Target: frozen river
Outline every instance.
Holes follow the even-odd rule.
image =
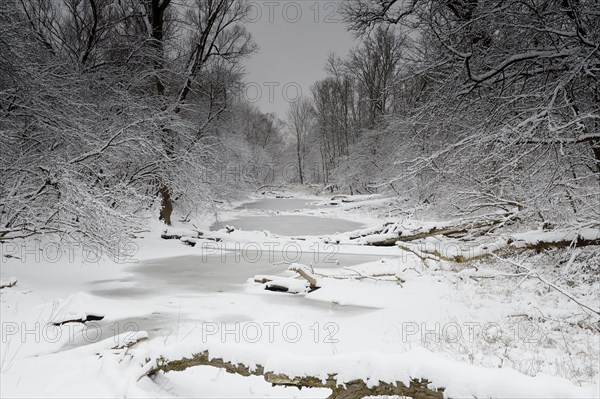
[[[241,289],[248,279],[260,274],[278,274],[287,269],[286,263],[292,261],[323,268],[344,267],[381,259],[382,255],[367,255],[352,253],[344,253],[344,248],[332,245],[318,245],[309,250],[298,251],[294,248],[285,249],[285,244],[273,244],[269,247],[258,247],[258,243],[249,243],[226,247],[218,243],[204,243],[198,249],[198,255],[188,255],[144,261],[130,268],[131,276],[124,281],[133,284],[125,288],[103,293],[120,296],[143,296],[155,292],[169,293],[185,291],[200,292],[212,292],[235,291]],[[216,230],[228,225],[244,230],[268,231],[280,235],[295,236],[329,234],[364,228],[362,224],[342,219],[301,215],[272,215],[270,216],[244,216],[231,220],[213,224],[211,229]],[[246,204],[243,209],[260,209],[268,211],[299,209],[309,202],[303,199],[291,198],[277,198],[265,199]]]

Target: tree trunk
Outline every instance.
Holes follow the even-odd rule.
[[[164,67],[164,50],[163,46],[164,36],[164,21],[165,11],[171,0],[155,0],[151,0],[149,4],[150,10],[151,35],[152,39],[151,45],[154,49],[155,53],[153,58],[155,73],[154,77],[157,93],[159,97],[163,97],[165,93],[165,87],[161,79],[161,73]],[[161,199],[161,207],[159,215],[159,220],[163,221],[166,225],[171,225],[171,216],[173,208],[173,204],[169,188],[164,182],[159,182],[159,192]],[[170,133],[167,129],[163,128],[161,132],[163,143],[165,147],[165,151],[169,157],[173,155],[174,150],[172,146],[172,141],[168,139]]]
[[[170,193],[169,189],[165,185],[161,184],[159,189],[159,193],[161,198],[161,207],[159,217],[159,219],[163,221],[166,225],[171,225],[171,216],[173,209],[173,204]]]
[[[600,140],[596,140],[591,142],[591,144],[593,152],[595,157],[596,165],[596,169],[599,176],[600,178]]]
[[[151,44],[156,54],[154,54],[154,68],[156,72],[155,77],[155,82],[158,95],[163,97],[165,88],[160,77],[160,73],[164,67],[164,52],[163,48],[164,28],[164,12],[169,2],[167,1],[161,5],[159,0],[152,0],[150,6],[151,19],[150,19],[152,30],[151,32],[152,40]]]
[[[301,144],[301,138],[299,134],[297,136],[297,150],[298,162],[299,174],[300,184],[304,184],[303,173],[302,163]]]

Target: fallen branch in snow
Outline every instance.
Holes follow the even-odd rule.
[[[452,236],[461,235],[480,236],[489,233],[490,229],[509,224],[517,219],[519,212],[516,211],[480,216],[469,219],[454,220],[438,223],[426,223],[412,227],[408,227],[404,226],[400,223],[386,223],[380,228],[366,232],[360,232],[349,238],[350,243],[359,243],[364,245],[377,246],[392,246],[399,242],[409,242],[437,236]]]
[[[0,285],[0,289],[9,288],[13,287],[17,284],[17,280],[15,279],[13,279],[6,283]]]
[[[52,322],[52,325],[57,326],[58,326],[69,323],[80,323],[84,324],[90,321],[99,321],[104,319],[104,315],[99,315],[87,314],[83,316],[78,318],[73,319],[69,319],[61,321]]]
[[[294,294],[304,293],[308,293],[316,290],[320,288],[319,286],[307,284],[306,281],[298,280],[294,278],[278,277],[274,277],[271,279],[266,279],[264,286],[265,290],[277,292],[286,292]]]
[[[182,235],[176,234],[171,234],[163,233],[162,235],[161,233],[161,238],[167,240],[178,240],[182,238]]]
[[[296,264],[291,266],[288,270],[295,272],[306,281],[309,285],[298,286],[299,281],[293,278],[276,276],[258,275],[254,276],[254,282],[264,285],[266,290],[277,292],[302,293],[308,293],[321,288],[317,283],[316,277],[327,278],[341,280],[362,280],[369,279],[377,281],[395,281],[399,286],[406,281],[396,273],[386,273],[364,274],[349,268],[343,268],[350,271],[355,274],[325,274],[314,272],[309,272],[306,266]]]
[[[508,263],[522,269],[527,272],[526,278],[527,277],[535,278],[543,283],[559,292],[577,304],[581,307],[590,311],[600,316],[600,310],[594,309],[584,304],[576,298],[571,294],[566,291],[555,284],[545,279],[536,272],[532,271],[527,267],[519,263],[513,261],[509,259],[505,259],[498,256],[492,253],[491,255],[500,260]]]
[[[302,282],[296,279],[288,277],[268,276],[258,275],[254,277],[254,282],[264,284],[266,290],[278,292],[301,293],[313,292],[321,287],[317,285],[317,281],[314,275],[314,271],[306,266],[301,264],[291,264],[288,269],[296,273],[306,281],[306,282]],[[282,263],[289,264],[288,262],[284,262]]]
[[[310,284],[310,291],[320,288],[317,284],[316,276],[324,278],[340,279],[359,280],[367,279],[378,280],[385,277],[392,277],[400,284],[406,281],[394,273],[384,273],[368,275],[359,272],[349,268],[343,268],[356,274],[352,275],[332,275],[317,273],[313,270],[309,272],[307,266],[298,264],[292,264],[288,270],[298,273],[303,278]],[[256,276],[254,282],[258,282]]]
[[[400,249],[411,253],[417,256],[422,261],[431,260],[436,261],[445,260],[449,260],[443,258],[437,251],[429,252],[421,250],[415,247],[412,247],[405,245],[399,243],[398,246]]]
[[[193,247],[197,244],[196,240],[190,237],[181,237],[180,240],[182,243],[187,245]]]
[[[312,289],[320,288],[318,287],[317,286],[317,282],[315,278],[305,271],[303,267],[295,266],[292,266],[288,269],[297,273],[303,278],[308,281],[309,284]]]
[[[289,277],[262,275],[256,275],[254,278],[254,282],[264,285],[265,290],[277,292],[286,292],[294,294],[311,292],[321,288],[316,285],[316,280],[314,280],[314,284],[311,284],[311,277],[307,274],[304,281]]]
[[[266,290],[274,292],[283,292],[295,294],[299,292],[294,292],[291,288],[291,287],[285,284],[268,282],[264,285]]]
[[[400,235],[396,241],[408,242],[439,235],[448,236],[466,233],[470,231],[472,232],[483,227],[489,227],[494,225],[500,223],[500,219],[476,223],[470,223],[447,227],[448,228],[439,228],[435,226],[432,228],[421,232],[405,235]]]
[[[600,333],[600,321],[590,322],[585,320],[581,320],[577,322],[573,322],[551,318],[544,315],[540,310],[536,308],[541,315],[541,316],[536,317],[525,313],[510,315],[506,317],[513,318],[524,318],[529,321],[539,323],[543,323],[549,320],[552,321],[566,324],[572,327],[575,327],[591,331],[596,333]]]
[[[167,240],[182,240],[180,239],[185,238],[188,236],[191,238],[201,238],[204,234],[205,233],[195,228],[192,229],[183,231],[179,233],[169,233],[169,231],[168,230],[164,230],[163,234],[161,234],[161,238]],[[194,232],[196,233],[196,237],[192,237],[188,235],[190,231]]]
[[[137,344],[148,340],[148,333],[144,331],[140,331],[128,337],[121,342],[120,342],[115,346],[110,349],[115,350],[129,349]]]
[[[592,246],[600,245],[600,229],[588,228],[584,229],[559,230],[547,232],[534,231],[503,237],[498,237],[495,242],[466,249],[460,249],[460,241],[439,242],[434,250],[425,243],[421,244],[401,243],[397,244],[400,249],[413,253],[422,260],[445,261],[459,263],[466,263],[478,260],[505,250],[510,250],[513,254],[529,250],[542,251],[547,249]],[[447,250],[457,250],[451,253]],[[443,254],[444,250],[448,253]]]
[[[257,275],[254,277],[254,281],[255,283],[264,284],[271,281],[277,277],[271,276]]]
[[[519,241],[508,241],[506,245],[512,246],[516,248],[521,248],[540,251],[551,248],[583,247],[588,246],[600,245],[600,238],[587,238],[581,235],[577,235],[576,239],[567,239],[555,241],[547,241],[541,240],[534,242],[526,242],[524,247],[519,247],[518,245]]]
[[[336,274],[338,275],[330,274],[314,273],[314,275],[324,278],[328,278],[340,280],[363,280],[368,279],[378,281],[393,281],[385,278],[392,278],[400,285],[406,282],[402,277],[395,273],[383,273],[367,274],[361,273],[356,270],[346,267],[342,269],[350,271],[355,274]]]
[[[139,379],[148,376],[152,376],[159,372],[182,371],[194,366],[210,366],[220,368],[230,373],[245,376],[261,376],[269,383],[275,386],[284,386],[302,388],[325,388],[333,390],[329,399],[351,399],[377,395],[382,396],[407,396],[420,399],[443,399],[444,388],[432,389],[428,387],[430,382],[425,379],[412,379],[408,386],[397,380],[395,384],[380,382],[373,386],[360,379],[338,384],[335,374],[328,374],[327,380],[314,376],[291,377],[285,374],[265,370],[263,366],[258,364],[251,368],[241,363],[234,364],[219,358],[210,358],[208,351],[193,354],[190,358],[184,357],[180,359],[167,361],[163,358],[158,359],[155,366],[148,369]]]
[[[349,270],[357,274],[359,276],[346,276],[355,280],[371,279],[376,280],[380,280],[386,277],[393,277],[399,285],[407,281],[395,273],[383,273],[367,275],[361,273],[355,270],[346,267],[345,269]],[[337,277],[332,277],[335,278]]]

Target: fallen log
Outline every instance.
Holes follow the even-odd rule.
[[[265,284],[265,290],[271,291],[274,292],[282,292],[297,293],[295,292],[291,292],[289,286],[281,284],[278,284],[269,282]]]
[[[170,233],[166,230],[161,234],[161,238],[167,240],[179,240],[186,237],[187,236],[191,237],[191,236],[183,234],[174,233]],[[196,232],[196,237],[193,238],[202,238],[203,234],[205,233],[201,231],[196,228],[190,229],[191,232]]]
[[[521,234],[516,234],[511,237],[498,237],[496,242],[491,243],[467,249],[460,249],[456,254],[446,254],[442,253],[445,247],[453,249],[461,244],[459,241],[441,242],[438,248],[430,250],[417,244],[398,242],[398,248],[413,253],[422,260],[445,261],[459,263],[466,263],[482,259],[488,256],[497,254],[502,251],[510,250],[514,254],[530,250],[540,252],[546,249],[593,246],[600,245],[600,230],[588,228],[581,231],[573,230],[561,230],[550,232],[539,232],[535,231]]]
[[[429,227],[419,227],[413,230],[407,229],[400,225],[395,223],[386,223],[379,229],[371,231],[367,234],[361,234],[351,237],[350,240],[360,240],[363,244],[373,246],[394,246],[398,241],[409,242],[436,236],[444,236],[449,237],[470,234],[475,236],[484,234],[489,232],[490,228],[495,228],[513,221],[517,219],[518,212],[511,212],[498,215],[488,215],[478,219],[449,221],[441,225],[436,225]]]
[[[553,248],[582,247],[587,246],[600,245],[600,238],[587,238],[579,235],[574,239],[567,239],[556,241],[548,241],[526,242],[524,247],[519,246],[520,240],[513,240],[509,239],[506,244],[517,248],[522,248],[530,250],[535,250],[540,252],[546,249]]]
[[[161,238],[167,240],[177,240],[181,239],[182,235],[176,234],[171,234],[163,233],[162,235],[161,233]]]
[[[374,385],[368,384],[362,380],[353,380],[342,384],[337,382],[337,374],[328,374],[328,378],[324,380],[319,377],[313,376],[291,377],[285,374],[265,370],[263,366],[258,364],[251,368],[241,363],[234,364],[221,358],[210,358],[208,351],[193,354],[190,358],[185,357],[175,360],[158,359],[155,366],[148,369],[139,379],[147,376],[151,377],[160,372],[182,371],[194,366],[210,366],[222,369],[229,373],[245,376],[262,376],[264,380],[275,386],[282,386],[302,388],[322,388],[331,389],[330,399],[353,399],[376,395],[395,396],[407,396],[417,399],[443,399],[444,388],[432,389],[428,387],[430,382],[425,379],[412,379],[408,385],[396,380],[395,384],[380,382]]]
[[[308,293],[320,288],[319,286],[307,284],[306,282],[294,278],[284,277],[278,277],[265,281],[264,286],[265,290],[277,292],[286,292],[294,294]]]

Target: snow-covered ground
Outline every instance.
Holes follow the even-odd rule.
[[[369,196],[356,203],[313,197],[302,200],[270,199],[235,205],[234,210],[222,213],[216,225],[210,218],[172,227],[166,233],[182,235],[196,246],[159,238],[165,227],[156,224],[131,244],[130,255],[114,259],[98,259],[92,248],[49,242],[4,243],[0,259],[2,284],[17,281],[16,285],[0,290],[2,327],[0,392],[3,397],[279,397],[328,397],[330,390],[273,387],[261,377],[228,374],[221,369],[204,366],[148,377],[143,374],[158,358],[177,359],[207,350],[213,356],[251,367],[259,364],[270,370],[292,376],[337,374],[339,383],[361,378],[371,384],[426,378],[433,388],[444,387],[446,397],[600,397],[598,389],[600,338],[598,331],[581,324],[582,307],[559,292],[547,289],[536,280],[514,277],[514,266],[491,262],[476,269],[443,262],[425,261],[395,246],[330,245],[326,237],[346,227],[367,229],[383,222],[370,211],[386,200]],[[288,282],[295,278],[298,294],[268,291],[253,277],[272,276]],[[588,285],[573,279],[572,292],[592,307],[599,307],[596,281]],[[304,264],[318,279],[320,289],[305,293],[306,282],[287,269],[290,263]],[[267,215],[280,219],[269,232],[259,226]],[[102,319],[79,323],[66,321],[93,317]],[[208,231],[229,225],[235,230]],[[127,342],[144,339],[128,349]]]

